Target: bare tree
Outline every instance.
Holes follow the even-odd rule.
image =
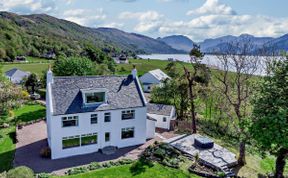
[[[242,41],[228,44],[226,49],[224,53],[217,55],[219,62],[219,67],[221,71],[215,73],[215,77],[218,81],[215,86],[223,95],[225,97],[231,108],[232,114],[227,114],[231,120],[234,126],[239,137],[239,153],[238,164],[242,165],[246,164],[245,154],[246,150],[246,143],[248,136],[246,130],[245,124],[247,124],[247,118],[250,114],[249,109],[249,100],[253,90],[252,83],[253,78],[259,69],[259,56],[252,55],[253,45],[248,41],[244,42]]]

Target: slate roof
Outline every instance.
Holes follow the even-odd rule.
[[[140,107],[144,107],[145,103],[144,98],[142,98],[140,86],[138,86],[137,82],[133,79],[132,75],[127,76],[98,76],[64,77],[54,77],[52,86],[51,84],[52,92],[53,115],[75,114],[78,113],[91,112],[108,110],[121,109]],[[83,101],[82,96],[81,89],[96,89],[98,88],[103,88],[107,89],[107,103],[98,105],[91,106],[87,106],[83,105]]]
[[[16,68],[14,68],[10,70],[5,72],[5,75],[9,77],[19,78],[23,78],[28,76],[30,73],[28,72],[23,71]]]
[[[170,79],[170,77],[161,70],[160,69],[156,69],[148,72],[153,75],[156,79],[160,81],[164,80],[168,78]]]
[[[147,113],[152,114],[162,115],[166,116],[170,116],[171,114],[171,112],[174,107],[175,106],[170,105],[156,104],[151,103],[147,103]]]

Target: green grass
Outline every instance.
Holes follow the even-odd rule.
[[[131,165],[127,165],[109,168],[103,169],[98,170],[82,174],[69,176],[65,176],[65,177],[74,178],[96,178],[94,177],[101,178],[116,178],[114,177],[121,178],[153,178],[195,178],[199,177],[191,174],[189,174],[185,173],[178,169],[174,169],[162,166],[162,165],[155,163],[153,167],[145,166],[141,168],[137,169],[136,173],[132,168],[131,170]]]
[[[46,113],[46,111],[45,107],[39,104],[26,104],[15,110],[14,111],[15,117],[17,121],[22,122],[26,122],[39,119],[45,117]]]
[[[167,73],[168,71],[165,70],[166,67],[169,62],[170,61],[164,60],[153,60],[135,59],[131,59],[129,60],[130,64],[118,64],[117,67],[117,73],[120,74],[130,74],[133,67],[133,64],[135,64],[139,75],[142,75],[151,70],[158,69],[160,69]],[[183,71],[183,67],[181,64],[177,63],[176,67],[179,72]],[[181,63],[185,66],[189,68],[192,68],[190,63]],[[120,71],[122,67],[126,71]]]
[[[53,61],[54,60],[50,60],[43,58],[35,57],[27,56],[26,58],[29,63],[52,63]]]
[[[13,139],[13,135],[15,135],[15,127],[9,127],[11,128],[1,129],[0,130],[0,173],[4,171],[6,171],[12,168],[12,163],[14,158],[15,150],[15,144]]]
[[[38,75],[42,75],[43,70],[44,71],[47,71],[49,67],[49,64],[47,63],[25,63],[21,64],[17,63],[18,64],[3,64],[3,65],[2,69],[3,73],[13,68],[17,68],[21,70],[33,73],[36,73]]]
[[[6,121],[10,124],[10,128],[0,129],[0,173],[4,171],[6,171],[12,168],[12,163],[14,158],[15,150],[15,142],[14,138],[15,134],[15,126],[11,119],[9,120],[7,116]],[[45,107],[41,105],[37,104],[27,104],[17,109],[13,110],[13,112],[15,116],[14,117],[21,122],[27,122],[32,120],[36,120],[44,117],[45,115]]]

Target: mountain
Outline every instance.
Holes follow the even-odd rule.
[[[169,36],[161,38],[157,38],[157,40],[164,42],[170,46],[175,49],[180,50],[187,52],[189,52],[193,47],[194,42],[192,40],[185,36],[181,35],[171,35],[173,36]]]
[[[285,35],[284,35],[278,38],[272,40],[264,44],[263,50],[265,51],[266,50],[271,53],[276,50],[277,51],[286,51],[287,53],[288,49],[288,34],[287,34]]]
[[[106,52],[115,52],[113,53],[124,51],[130,53],[179,53],[180,51],[173,48],[161,41],[145,36],[132,33],[127,33],[118,29],[106,28],[93,28],[85,27],[69,21],[60,19],[44,14],[20,15],[8,12],[0,12],[0,57],[4,55],[31,55],[38,56],[52,51],[58,55],[63,53],[67,56],[81,54],[88,43]]]
[[[238,44],[241,46],[248,43],[249,44],[251,45],[251,49],[249,49],[251,52],[256,53],[267,43],[272,40],[274,39],[270,37],[255,37],[251,35],[247,34],[243,34],[239,36],[234,36],[228,35],[230,36],[224,36],[219,38],[211,39],[204,40],[203,42],[199,43],[201,47],[202,52],[209,53],[216,53],[214,52],[220,53],[228,49],[230,44]]]

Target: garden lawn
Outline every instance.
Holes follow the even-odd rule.
[[[14,111],[15,117],[18,122],[26,122],[39,119],[44,118],[46,114],[46,110],[45,107],[39,104],[26,104],[15,110]]]
[[[121,178],[172,178],[197,178],[199,177],[191,174],[189,174],[185,173],[178,169],[174,169],[166,167],[163,166],[157,163],[155,163],[153,167],[144,166],[142,169],[142,167],[137,170],[136,171],[131,169],[131,165],[127,165],[114,167],[103,169],[98,170],[82,174],[69,176],[65,176],[65,177],[74,178],[93,178],[97,177],[102,178],[116,178],[114,177]]]
[[[14,134],[15,136],[15,127],[9,127],[11,128],[0,129],[0,173],[4,171],[6,171],[12,168],[12,164],[14,157],[15,149],[15,145],[13,137]]]

